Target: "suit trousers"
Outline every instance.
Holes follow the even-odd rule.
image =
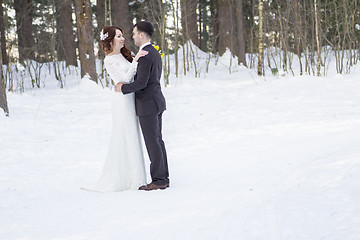
[[[139,116],[139,120],[145,143],[147,149],[151,164],[150,165],[150,174],[152,179],[152,183],[158,185],[162,185],[169,184],[169,173],[168,169],[167,156],[164,142],[162,139],[162,113],[155,115],[143,116]]]

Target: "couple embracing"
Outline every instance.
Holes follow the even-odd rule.
[[[107,54],[104,60],[105,67],[111,78],[115,83],[115,91],[112,97],[112,111],[113,123],[110,144],[101,176],[99,181],[96,185],[84,188],[86,190],[102,192],[115,191],[121,191],[129,189],[136,189],[148,191],[160,189],[165,189],[169,187],[169,175],[166,151],[162,135],[162,113],[166,108],[165,99],[161,91],[160,80],[162,69],[162,63],[160,54],[150,43],[154,30],[152,24],[146,21],[141,21],[134,25],[132,39],[140,49],[134,58],[130,51],[125,46],[122,28],[114,26],[105,26],[101,32],[100,37],[102,48]],[[139,123],[150,161],[150,174],[152,179],[151,183],[147,184]]]

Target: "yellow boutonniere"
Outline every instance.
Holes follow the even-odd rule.
[[[161,58],[164,56],[164,52],[163,54],[159,46],[157,45],[153,45],[154,48],[158,51],[161,56]]]

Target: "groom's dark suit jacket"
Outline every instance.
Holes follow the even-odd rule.
[[[166,107],[165,99],[161,91],[160,81],[162,69],[162,64],[161,57],[157,50],[150,44],[144,47],[143,50],[148,51],[147,55],[139,59],[138,62],[137,72],[134,78],[134,82],[122,85],[122,90],[123,94],[127,94],[135,91],[135,98],[136,112],[138,116],[156,115],[164,111]]]
[[[122,85],[122,92],[125,94],[135,92],[135,98],[136,112],[139,117],[140,124],[151,163],[150,168],[150,172],[153,184],[160,185],[169,184],[169,175],[165,145],[162,139],[162,113],[166,108],[165,99],[161,91],[160,80],[162,68],[161,56],[155,48],[151,45],[147,45],[142,49],[149,52],[146,56],[140,58],[138,62],[137,73],[134,78],[134,82]]]

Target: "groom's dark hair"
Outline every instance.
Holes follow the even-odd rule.
[[[146,33],[150,38],[151,38],[154,32],[154,29],[151,23],[147,21],[139,21],[141,22],[137,22],[133,27],[134,29],[136,26],[138,31]]]

